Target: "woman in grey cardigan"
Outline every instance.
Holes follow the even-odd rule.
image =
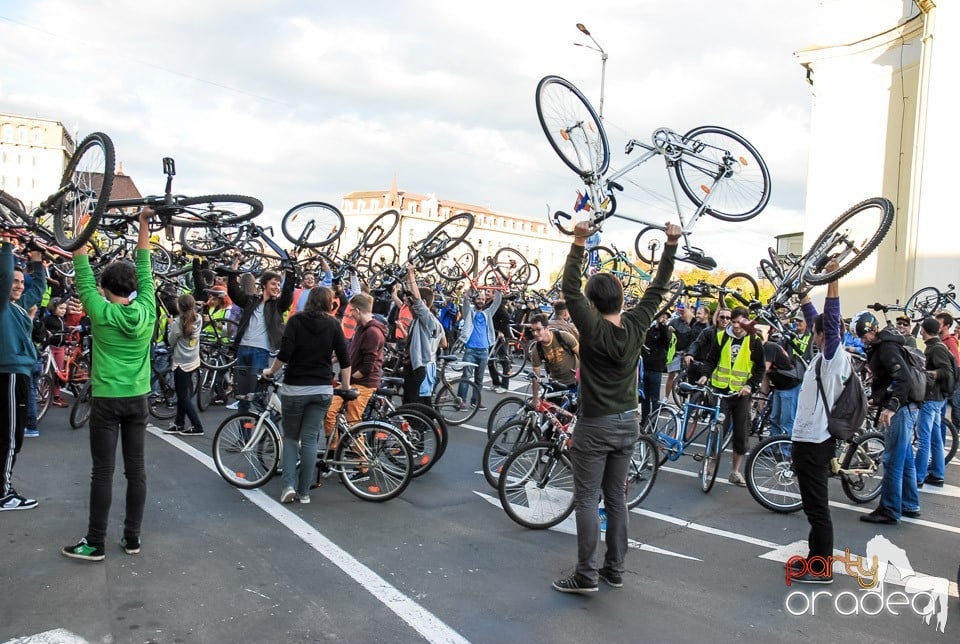
[[[445,339],[442,325],[437,317],[430,310],[434,295],[431,289],[417,286],[415,268],[408,264],[405,288],[405,299],[413,314],[413,320],[407,332],[407,351],[409,358],[405,362],[403,372],[404,376],[403,403],[420,402],[431,406],[431,394],[436,378],[436,355],[438,348]]]
[[[194,372],[200,367],[200,342],[201,322],[197,313],[195,300],[192,295],[184,294],[177,299],[178,316],[168,324],[167,341],[172,353],[170,358],[177,398],[177,410],[174,423],[164,433],[175,433],[188,436],[201,436],[205,433],[197,410],[192,387],[192,379]],[[186,416],[190,419],[191,425],[189,429],[184,426]]]

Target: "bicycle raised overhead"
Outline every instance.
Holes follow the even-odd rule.
[[[565,79],[548,75],[539,82],[536,92],[536,103],[539,122],[550,144],[567,166],[579,175],[586,186],[585,203],[590,205],[590,221],[598,230],[607,218],[614,216],[655,229],[664,229],[658,223],[617,212],[615,192],[624,189],[618,181],[640,165],[657,156],[664,159],[684,240],[684,253],[676,258],[706,269],[716,268],[716,262],[689,243],[689,237],[698,219],[705,214],[730,222],[738,222],[752,219],[766,207],[771,193],[770,174],[761,156],[747,140],[733,131],[718,126],[700,126],[682,135],[668,128],[658,128],[653,132],[650,144],[636,139],[628,140],[625,151],[628,155],[638,148],[646,151],[623,168],[609,174],[610,151],[606,132],[595,110],[579,89]],[[561,232],[572,234],[572,216],[558,211],[550,219]],[[696,209],[688,219],[683,216],[676,189],[677,184]]]

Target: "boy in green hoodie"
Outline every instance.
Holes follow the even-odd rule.
[[[155,293],[150,260],[149,221],[155,211],[144,207],[139,216],[138,246],[135,255],[135,267],[124,261],[112,263],[105,268],[100,277],[101,297],[84,247],[73,252],[78,295],[92,323],[92,392],[90,424],[90,445],[93,464],[92,471],[88,532],[76,545],[64,547],[61,553],[68,557],[91,561],[103,561],[107,525],[112,497],[112,483],[118,437],[122,442],[125,475],[127,479],[126,515],[121,546],[127,554],[137,554],[140,549],[140,530],[146,495],[146,480],[144,464],[144,444],[150,387],[150,344],[156,321]]]

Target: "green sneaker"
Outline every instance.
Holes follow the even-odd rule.
[[[97,546],[90,545],[84,537],[80,542],[73,546],[66,546],[61,551],[62,555],[72,558],[90,561],[101,561],[106,557],[103,545]]]

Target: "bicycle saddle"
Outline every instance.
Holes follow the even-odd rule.
[[[338,396],[347,401],[351,401],[357,399],[359,396],[359,391],[356,389],[349,389],[345,390],[341,389],[334,390],[334,395]]]
[[[688,248],[688,254],[684,257],[677,257],[677,261],[682,261],[690,263],[699,268],[710,271],[717,268],[717,262],[711,257],[704,255],[702,250],[694,248]]]

